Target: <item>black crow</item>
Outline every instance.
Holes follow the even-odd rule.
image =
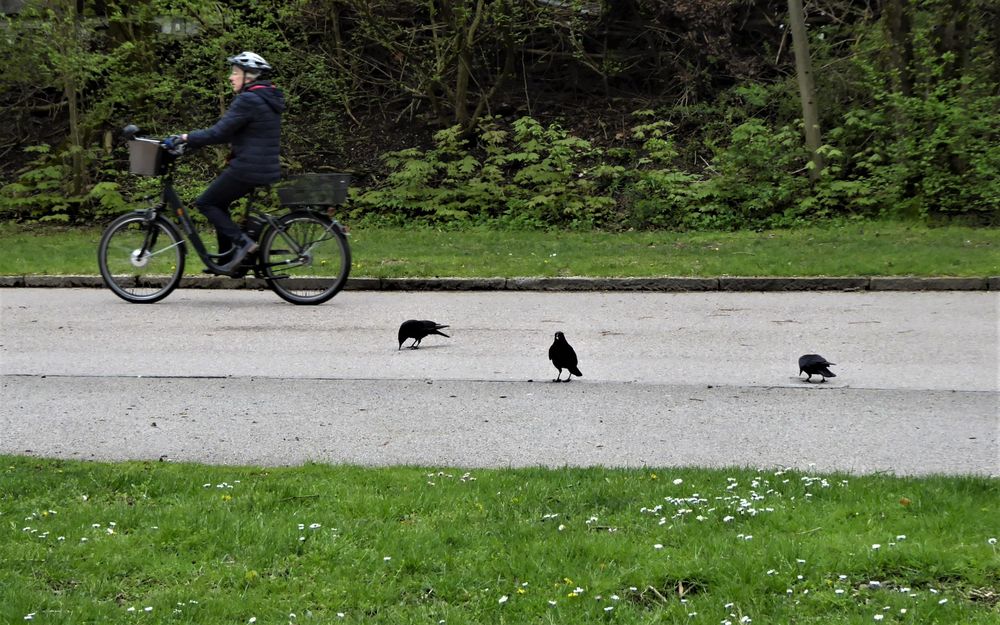
[[[807,354],[800,357],[798,363],[800,368],[799,375],[804,372],[808,374],[807,382],[811,381],[811,376],[815,374],[823,377],[822,383],[829,377],[836,377],[836,375],[829,370],[828,367],[835,364],[828,361],[820,355],[814,354]]]
[[[578,361],[577,356],[573,348],[566,340],[563,332],[556,332],[554,336],[554,341],[549,350],[548,355],[553,364],[558,370],[557,378],[552,381],[557,382],[563,381],[568,383],[573,375],[583,377],[577,365]],[[561,380],[561,373],[563,369],[568,369],[568,375],[566,380]]]
[[[413,349],[417,349],[422,339],[430,334],[435,334],[451,338],[439,330],[450,326],[442,325],[430,320],[411,320],[403,321],[399,328],[398,335],[399,349],[401,349],[403,343],[408,339],[414,339],[414,343],[408,348]]]

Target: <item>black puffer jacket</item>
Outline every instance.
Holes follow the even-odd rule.
[[[284,94],[268,81],[255,81],[243,89],[235,98],[222,118],[213,127],[188,133],[188,144],[193,147],[215,144],[230,143],[232,152],[228,168],[235,177],[250,184],[261,185],[273,183],[281,178],[280,157],[281,114],[285,108]]]

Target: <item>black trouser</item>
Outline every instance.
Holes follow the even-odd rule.
[[[256,186],[240,180],[233,176],[228,170],[224,170],[195,201],[195,205],[206,217],[216,230],[219,254],[227,254],[241,239],[243,231],[232,219],[230,215],[230,208],[232,203],[250,193]]]

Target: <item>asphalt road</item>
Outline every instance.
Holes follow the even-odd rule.
[[[288,465],[310,461],[372,465],[405,464],[454,467],[600,465],[617,466],[786,466],[826,471],[1000,475],[999,296],[991,292],[729,293],[345,292],[320,307],[294,307],[268,292],[181,290],[156,305],[130,305],[96,289],[1,289],[0,294],[0,453],[83,459],[155,459],[233,464]],[[584,378],[557,385],[545,353],[555,330],[562,330],[578,353]],[[451,338],[427,337],[419,350],[397,350],[396,329],[405,318],[430,318],[450,325]],[[797,357],[813,351],[835,362],[837,376],[824,384],[807,384],[797,377]]]

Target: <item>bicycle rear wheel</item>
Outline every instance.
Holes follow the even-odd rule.
[[[344,233],[340,225],[320,213],[300,209],[277,219],[278,227],[266,229],[261,245],[259,265],[270,288],[285,301],[300,305],[316,305],[327,301],[339,292],[345,285],[351,266],[350,250]]]
[[[151,221],[142,213],[131,213],[119,217],[106,228],[100,241],[98,252],[98,262],[101,275],[106,286],[119,297],[131,303],[154,303],[169,295],[178,285],[183,274],[186,250],[184,242],[176,227],[160,215]]]

